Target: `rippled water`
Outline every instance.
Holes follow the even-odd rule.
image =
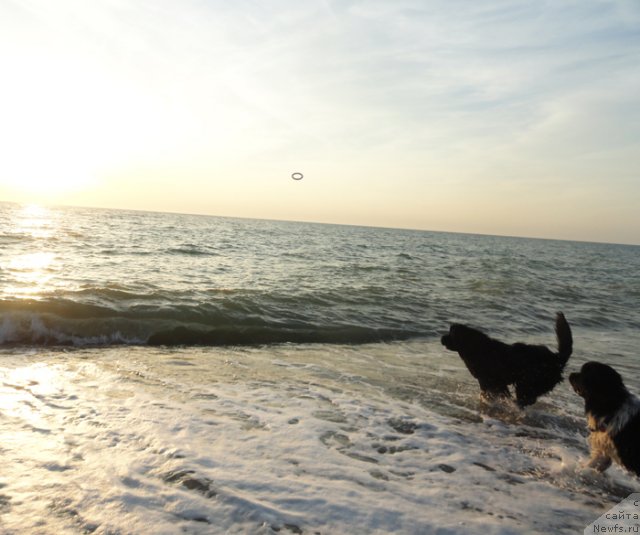
[[[113,343],[235,345],[286,342],[362,343],[437,336],[451,319],[474,324],[503,335],[546,332],[554,312],[563,309],[574,326],[608,331],[633,330],[640,324],[637,302],[640,297],[640,247],[396,230],[89,209],[43,209],[0,204],[0,310],[3,320],[0,330],[0,343],[106,345]]]
[[[577,533],[639,486],[637,479],[615,466],[602,475],[586,470],[586,426],[580,401],[565,382],[524,412],[507,403],[489,407],[479,404],[477,385],[457,356],[443,348],[438,339],[452,320],[470,323],[501,339],[554,345],[554,311],[562,310],[571,324],[575,342],[568,372],[593,359],[610,363],[622,373],[630,390],[640,394],[638,354],[640,343],[640,247],[75,208],[37,208],[0,203],[0,453],[5,464],[0,479],[0,532],[49,534],[370,533]]]

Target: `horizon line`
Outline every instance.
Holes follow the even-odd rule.
[[[52,208],[74,208],[94,210],[107,210],[127,212],[137,212],[155,214],[177,215],[201,217],[223,218],[245,220],[275,222],[310,224],[386,230],[400,230],[416,232],[423,232],[500,238],[579,243],[601,245],[608,245],[628,247],[640,247],[640,243],[611,242],[582,239],[517,235],[507,234],[496,234],[473,231],[459,231],[408,227],[402,226],[384,226],[362,223],[346,223],[310,220],[285,219],[243,216],[236,216],[197,212],[189,212],[165,210],[157,210],[137,208],[119,208],[107,206],[89,206],[77,204],[67,204],[18,201],[6,201],[0,200],[0,204],[12,204],[22,206],[38,206]]]

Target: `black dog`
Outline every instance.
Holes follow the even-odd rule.
[[[619,373],[609,366],[598,362],[589,362],[583,365],[580,372],[570,374],[569,380],[576,393],[584,398],[590,436],[591,459],[588,466],[600,471],[606,470],[613,460],[635,474],[640,476],[640,400],[627,390]]]
[[[551,391],[562,379],[562,372],[572,352],[572,336],[570,327],[562,313],[557,313],[555,328],[559,352],[555,353],[545,346],[520,343],[508,344],[496,340],[473,328],[459,324],[452,324],[448,334],[442,337],[441,342],[447,349],[458,352],[470,372],[478,381],[484,398],[511,397],[508,385],[515,385],[515,393],[518,406],[523,407],[535,403],[538,397]]]

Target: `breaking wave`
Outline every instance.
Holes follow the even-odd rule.
[[[43,301],[29,300],[0,301],[0,345],[63,346],[152,345],[181,346],[241,346],[294,343],[358,344],[404,340],[425,335],[417,329],[328,321],[316,323],[310,319],[273,319],[266,310],[259,312],[257,304],[248,308],[236,302],[236,306],[224,305],[144,305],[136,304],[126,307],[113,307],[62,300]]]

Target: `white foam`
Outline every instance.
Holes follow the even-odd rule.
[[[635,480],[618,469],[595,477],[582,469],[577,459],[588,456],[581,436],[553,406],[536,407],[523,415],[505,406],[486,418],[477,417],[474,387],[462,372],[450,382],[440,374],[426,374],[424,364],[417,359],[415,343],[351,348],[293,347],[247,350],[222,349],[171,351],[125,348],[23,356],[3,355],[0,373],[2,452],[5,464],[0,481],[0,520],[4,533],[173,533],[297,533],[464,533],[579,532],[615,502]],[[465,407],[458,399],[475,400]],[[461,392],[455,393],[452,385],[463,385]]]

